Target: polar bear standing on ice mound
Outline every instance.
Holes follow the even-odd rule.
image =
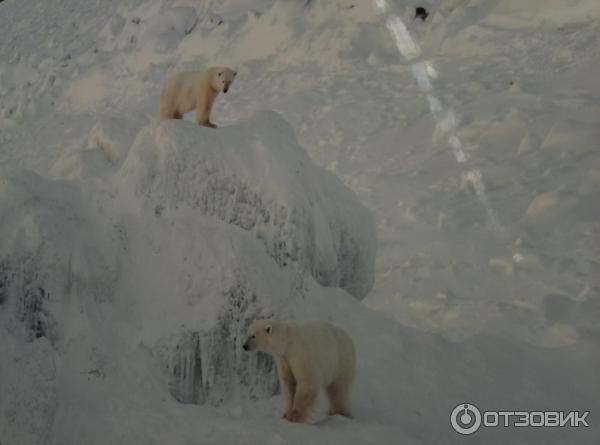
[[[210,112],[216,96],[221,92],[226,93],[238,72],[226,67],[212,67],[205,71],[193,71],[180,73],[170,78],[163,89],[160,98],[160,106],[159,115],[161,120],[170,119],[182,119],[184,114],[195,109],[196,113],[196,121],[201,125],[214,128],[216,126],[210,122]]]
[[[352,340],[344,330],[324,321],[312,321],[302,322],[267,320],[256,320],[249,327],[247,340],[243,346],[244,350],[259,350],[273,355],[276,361],[280,383],[285,403],[285,411],[283,418],[293,422],[306,422],[311,408],[317,400],[320,389],[324,388],[330,403],[329,415],[340,414],[351,418],[351,396],[355,370],[355,350]]]

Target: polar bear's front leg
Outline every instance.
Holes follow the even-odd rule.
[[[216,125],[210,122],[210,113],[214,96],[207,93],[202,93],[196,100],[196,120],[198,124],[207,127],[216,128]]]
[[[198,124],[204,126],[214,128],[216,128],[216,125],[212,124],[209,120],[209,118],[208,113],[204,110],[202,105],[198,105],[196,109],[196,120]]]
[[[316,401],[318,397],[318,389],[315,388],[314,385],[307,382],[300,382],[297,383],[297,388],[294,397],[292,410],[289,416],[286,417],[288,421],[304,423],[308,420],[309,413]]]
[[[281,389],[285,404],[285,411],[282,418],[288,419],[291,414],[293,406],[294,396],[296,389],[296,381],[287,362],[283,358],[277,357],[276,359],[277,368]]]
[[[294,394],[292,408],[289,416],[286,416],[287,420],[294,422],[306,422],[309,416],[309,412],[317,400],[319,391],[321,387],[320,376],[310,367],[314,364],[307,362],[301,355],[297,360],[290,362],[290,368],[296,380],[296,390]]]

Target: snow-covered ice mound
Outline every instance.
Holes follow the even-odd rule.
[[[263,242],[268,253],[282,267],[296,262],[322,285],[342,288],[358,298],[363,298],[372,287],[375,249],[375,230],[371,215],[337,177],[312,163],[305,152],[296,142],[292,128],[275,112],[262,112],[242,124],[210,131],[188,122],[166,122],[142,131],[138,136],[120,173],[120,182],[129,186],[159,213],[165,208],[189,207],[250,232]]]
[[[248,322],[257,317],[306,317],[338,288],[348,300],[364,296],[372,284],[375,243],[372,219],[353,194],[328,171],[314,165],[296,141],[290,126],[275,113],[265,112],[242,124],[217,131],[186,122],[164,122],[141,130],[128,149],[133,136],[113,120],[94,125],[83,147],[57,159],[51,174],[68,178],[52,180],[28,171],[3,175],[0,190],[0,301],[5,353],[11,365],[3,369],[0,381],[3,397],[0,407],[13,413],[2,427],[12,434],[46,438],[55,419],[55,407],[65,401],[59,385],[64,377],[75,387],[77,378],[126,380],[132,376],[119,376],[124,350],[140,352],[152,364],[140,372],[154,374],[161,388],[180,402],[218,405],[236,398],[264,398],[277,393],[278,385],[272,361],[264,355],[244,353],[241,348]],[[33,349],[51,369],[21,373],[19,364]],[[89,382],[71,394],[73,407],[83,403]],[[36,419],[26,419],[30,404],[36,405]],[[43,379],[43,391],[34,390]]]
[[[0,295],[0,354],[2,361],[0,368],[0,435],[2,443],[27,444],[45,443],[51,432],[52,424],[61,401],[60,385],[62,377],[68,379],[71,374],[87,373],[97,368],[91,363],[95,360],[94,344],[90,338],[91,326],[96,320],[92,316],[98,307],[113,300],[117,282],[116,264],[111,254],[110,244],[97,236],[96,227],[87,213],[81,191],[77,185],[69,181],[50,181],[33,173],[20,171],[12,174],[0,174]]]
[[[272,363],[243,353],[240,346],[248,323],[253,318],[274,315],[299,316],[290,311],[290,305],[303,297],[303,278],[310,276],[323,286],[342,288],[359,297],[364,296],[372,286],[375,244],[372,218],[353,195],[330,173],[313,164],[295,140],[291,127],[275,113],[265,112],[242,124],[214,131],[186,122],[164,122],[144,129],[137,136],[122,167],[115,176],[118,191],[116,201],[128,211],[134,208],[146,231],[132,226],[122,229],[137,247],[131,255],[138,279],[130,292],[143,300],[144,318],[152,327],[149,332],[171,377],[171,391],[180,401],[200,403],[207,401],[218,403],[231,396],[237,383],[244,383],[251,394],[273,394],[276,387]],[[152,272],[136,264],[138,258],[153,259]],[[261,375],[261,369],[269,373],[268,379]]]

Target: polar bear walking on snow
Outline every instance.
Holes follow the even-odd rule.
[[[210,122],[210,113],[214,100],[221,91],[226,94],[238,72],[226,67],[212,67],[205,71],[193,71],[180,73],[170,78],[163,89],[160,98],[159,116],[161,120],[170,119],[182,119],[184,114],[195,109],[198,124],[214,128],[216,126]]]
[[[312,321],[302,322],[267,320],[256,320],[249,327],[247,340],[243,346],[244,350],[257,350],[271,354],[275,359],[285,404],[285,411],[283,418],[293,422],[307,422],[309,411],[317,400],[320,389],[325,389],[330,405],[329,415],[340,414],[351,418],[351,396],[355,370],[355,350],[352,340],[344,330],[324,321]]]

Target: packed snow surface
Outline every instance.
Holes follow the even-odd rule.
[[[600,440],[597,417],[600,412],[600,126],[600,3],[596,0],[85,0],[4,0],[0,7],[0,445],[141,444],[419,444],[466,443],[450,426],[450,411],[460,403],[472,403],[484,410],[590,410],[590,428],[482,428],[472,439],[485,444],[597,444]],[[247,324],[256,317],[329,320],[348,330],[357,348],[354,418],[326,417],[325,401],[320,399],[309,426],[281,421],[283,405],[272,359],[242,351]],[[228,93],[218,96],[212,115],[218,129],[199,127],[192,120],[158,122],[158,98],[164,81],[175,72],[215,65],[230,65],[240,72]],[[428,9],[428,19],[414,18],[417,5]]]

